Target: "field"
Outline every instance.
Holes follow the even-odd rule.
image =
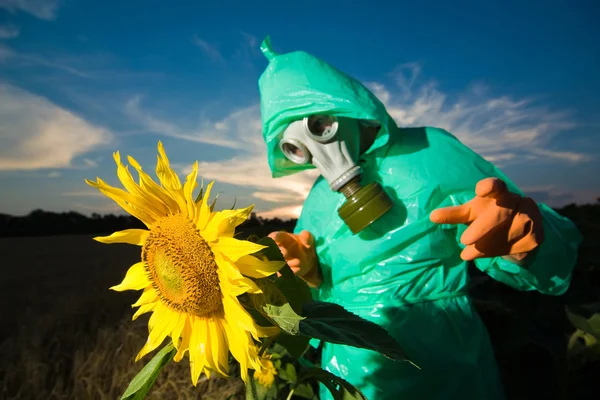
[[[109,291],[108,287],[120,282],[127,268],[139,258],[139,250],[129,245],[103,245],[94,241],[90,235],[71,236],[0,238],[0,253],[2,257],[0,289],[0,399],[117,399],[150,356],[137,363],[132,362],[147,337],[146,315],[131,323],[132,310],[130,306],[136,299],[135,293]],[[149,398],[156,399],[223,399],[237,392],[243,392],[243,383],[237,380],[204,381],[195,388],[191,385],[188,362],[186,358],[180,363],[171,363],[164,369]]]
[[[136,293],[126,292],[118,293],[107,289],[121,281],[128,267],[139,259],[139,248],[128,245],[103,245],[92,240],[92,234],[0,238],[0,251],[2,255],[0,293],[0,399],[117,399],[150,357],[134,364],[135,356],[146,340],[148,314],[132,322],[133,309],[129,306],[136,300]],[[586,239],[580,250],[580,257],[569,292],[565,296],[555,297],[515,291],[484,276],[475,276],[472,292],[477,306],[490,332],[509,399],[584,399],[597,397],[595,383],[600,375],[600,356],[590,359],[577,369],[572,369],[566,359],[566,342],[574,329],[565,317],[564,304],[600,303],[600,264],[598,260],[600,233],[600,204],[591,206],[565,208],[564,213],[578,223]],[[190,383],[188,362],[186,358],[180,363],[170,363],[163,371],[148,398],[155,399],[224,399],[231,395],[243,399],[244,386],[239,379],[201,381],[195,389]],[[23,219],[18,226],[13,220],[7,219],[5,232],[14,232],[26,222],[38,227],[67,226],[38,222],[44,215],[39,213]],[[261,235],[283,227],[278,220],[271,225],[251,220],[243,229],[248,235],[251,231]],[[65,220],[77,227],[92,223],[101,223],[99,219],[82,221],[70,215]]]

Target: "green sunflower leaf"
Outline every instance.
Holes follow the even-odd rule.
[[[257,243],[267,247],[259,252],[260,255],[264,256],[271,261],[286,261],[282,254],[279,248],[274,240],[267,236],[259,239]]]
[[[137,400],[144,399],[147,394],[155,382],[162,368],[170,361],[171,361],[176,353],[176,351],[172,343],[170,343],[162,348],[142,369],[134,378],[129,385],[125,392],[121,397],[121,400]]]
[[[294,396],[296,396],[307,399],[312,400],[317,398],[312,387],[311,388],[310,384],[305,383],[305,384],[298,385],[294,390]]]
[[[286,363],[284,368],[280,369],[278,372],[279,377],[285,381],[290,382],[295,384],[297,381],[297,374],[296,369],[292,363]]]
[[[284,347],[291,356],[296,359],[300,359],[307,349],[308,349],[310,338],[306,336],[299,335],[295,336],[282,332],[275,338],[275,342]]]
[[[293,274],[291,275],[283,275],[275,280],[275,283],[279,289],[288,300],[295,312],[299,314],[301,313],[304,305],[313,301],[311,292],[309,286],[300,278]],[[290,268],[284,265],[283,269]]]
[[[363,393],[361,392],[351,384],[345,380],[327,371],[320,368],[311,368],[303,370],[298,380],[299,384],[307,381],[316,380],[322,383],[331,393],[334,400],[367,400]]]
[[[266,304],[263,307],[263,311],[266,316],[272,320],[285,332],[291,335],[297,335],[299,332],[299,324],[304,318],[295,312],[289,303],[282,304],[284,305]]]
[[[305,281],[295,275],[287,264],[279,270],[280,276],[274,281],[278,288],[284,295],[289,302],[296,313],[301,314],[303,305],[312,301],[312,295],[309,287]],[[286,261],[274,240],[268,237],[264,237],[257,242],[268,247],[261,251],[261,255],[266,257],[272,261]]]
[[[264,386],[257,380],[251,374],[246,385],[246,400],[279,400],[277,386],[275,382],[269,389]]]
[[[394,360],[407,360],[406,354],[395,339],[391,337],[384,328],[357,315],[352,313],[338,304],[316,301],[304,305],[302,315],[306,317],[299,322],[299,333],[328,342],[362,348],[378,352],[387,357]]]

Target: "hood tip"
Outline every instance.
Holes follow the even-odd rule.
[[[264,56],[270,61],[272,60],[279,55],[279,54],[272,49],[270,35],[267,35],[261,44],[260,49]]]

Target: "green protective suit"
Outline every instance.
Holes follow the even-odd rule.
[[[394,201],[394,208],[357,235],[353,235],[336,212],[345,200],[344,196],[331,190],[323,177],[318,178],[304,204],[295,232],[307,230],[315,236],[323,283],[314,294],[320,300],[339,304],[351,311],[386,328],[421,370],[405,362],[393,362],[374,352],[325,342],[322,357],[322,367],[347,380],[358,388],[370,399],[503,399],[504,395],[487,331],[467,294],[468,275],[467,263],[459,257],[463,246],[459,239],[466,225],[435,225],[428,217],[435,208],[463,204],[475,196],[474,189],[478,181],[487,177],[497,177],[505,181],[512,192],[523,194],[509,178],[446,131],[433,127],[399,128],[376,97],[359,82],[313,56],[301,51],[284,54],[274,54],[267,37],[261,48],[270,63],[259,79],[264,140],[267,146],[269,163],[274,177],[286,175],[308,167],[295,165],[287,160],[277,146],[282,132],[289,123],[315,113],[322,113],[381,122],[381,129],[372,146],[361,156],[360,164],[364,171],[363,184],[378,181]],[[561,295],[568,288],[581,237],[573,223],[543,204],[539,204],[544,220],[545,240],[524,268],[501,258],[476,259],[475,265],[493,278],[519,290],[535,290],[550,295]],[[320,398],[332,398],[323,387]]]

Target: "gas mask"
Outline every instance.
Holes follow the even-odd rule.
[[[279,144],[281,150],[287,159],[297,164],[313,164],[327,181],[333,191],[340,192],[346,197],[346,202],[338,209],[338,214],[354,234],[361,231],[392,208],[393,204],[391,200],[380,185],[376,182],[361,186],[362,169],[357,163],[360,153],[360,140],[361,136],[359,123],[355,119],[325,115],[312,115],[301,120],[292,122],[285,130]]]

